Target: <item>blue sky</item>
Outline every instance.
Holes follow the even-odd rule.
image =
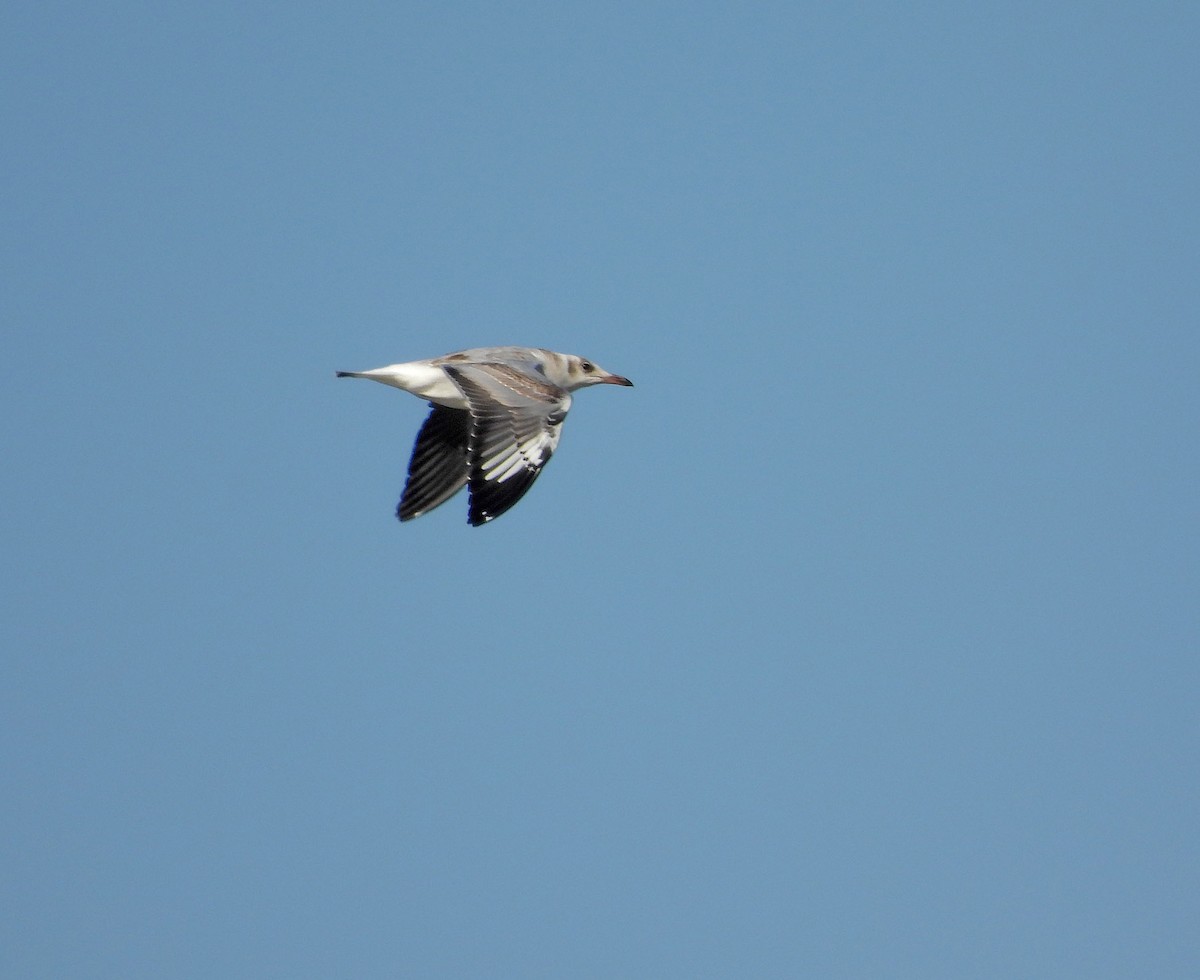
[[[448,4],[10,4],[3,15],[3,441],[2,748],[0,972],[12,977],[844,977],[1193,976],[1200,967],[1197,899],[1200,329],[1196,12],[1184,4]],[[581,392],[553,463],[521,504],[493,525],[469,529],[462,500],[402,527],[391,517],[423,406],[406,395],[332,373],[506,342],[591,356],[638,386]]]

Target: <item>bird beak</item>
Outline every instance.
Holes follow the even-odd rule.
[[[613,374],[608,374],[600,379],[600,383],[619,385],[632,387],[633,383],[625,377]]]

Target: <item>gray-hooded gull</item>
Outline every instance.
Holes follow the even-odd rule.
[[[464,487],[469,487],[469,524],[476,526],[492,521],[514,505],[527,491],[558,446],[562,424],[572,403],[571,391],[596,384],[633,385],[627,378],[606,372],[587,358],[536,348],[508,346],[471,349],[431,359],[400,363],[362,372],[336,372],[338,377],[366,378],[402,389],[430,402],[432,409],[419,431],[410,461],[406,483],[396,513],[401,522],[416,518],[445,502]]]

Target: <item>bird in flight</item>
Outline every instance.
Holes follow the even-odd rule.
[[[337,377],[365,378],[405,390],[430,402],[431,411],[419,431],[411,457],[406,482],[396,513],[401,522],[417,518],[448,500],[466,485],[469,489],[469,524],[482,525],[506,512],[526,493],[559,444],[562,423],[572,404],[571,391],[596,384],[633,385],[627,378],[606,372],[589,359],[538,348],[508,346],[471,349],[431,359],[395,364],[362,372],[336,371]]]

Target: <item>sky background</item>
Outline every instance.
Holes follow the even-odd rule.
[[[0,17],[2,224],[0,747],[0,975],[17,978],[398,977],[1186,977],[1200,973],[1200,666],[1200,129],[1200,11],[1187,3],[451,3],[8,3]],[[391,516],[424,407],[409,395],[332,373],[510,342],[584,354],[637,385],[580,392],[555,459],[523,502],[491,526],[468,528],[463,497],[403,527]]]

